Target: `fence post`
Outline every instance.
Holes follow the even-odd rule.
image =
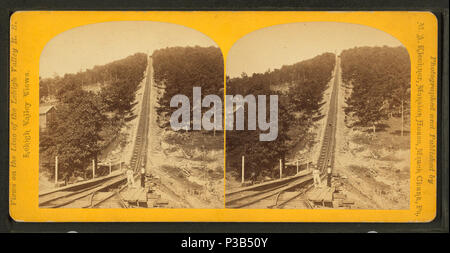
[[[58,156],[55,156],[55,187],[59,186],[58,185]]]
[[[241,181],[242,185],[244,183],[244,179],[245,165],[245,156],[242,156],[242,170]]]
[[[111,174],[112,170],[111,161],[109,163],[109,174]]]
[[[296,164],[296,169],[298,175],[299,172],[299,163],[297,159]]]
[[[330,187],[331,187],[331,166],[328,166],[327,171],[327,186]]]
[[[282,177],[282,159],[280,159],[280,180]]]
[[[95,176],[95,161],[93,158],[92,163],[92,169],[93,177],[92,177],[94,180]]]

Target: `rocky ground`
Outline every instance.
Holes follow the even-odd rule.
[[[157,116],[156,112],[157,100],[162,91],[152,85],[151,89],[150,112],[150,126],[148,138],[149,143],[147,172],[161,180],[159,186],[155,188],[157,194],[161,195],[161,199],[168,201],[167,207],[172,208],[222,208],[224,204],[223,202],[224,184],[224,175],[223,132],[217,132],[215,136],[212,132],[190,131],[186,133],[179,132],[175,132],[169,129],[163,129],[159,127],[156,121]]]
[[[386,129],[381,129],[374,134],[367,129],[349,127],[352,121],[351,117],[346,117],[343,109],[345,106],[345,97],[349,95],[351,89],[340,82],[338,119],[336,136],[335,171],[342,178],[343,186],[343,193],[347,195],[347,199],[356,202],[351,208],[366,209],[409,209],[410,170],[409,141],[409,131],[405,131],[404,136],[400,136],[401,122],[399,118],[392,118],[384,122]],[[405,126],[409,126],[409,122],[405,122]]]

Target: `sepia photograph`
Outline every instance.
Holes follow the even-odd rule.
[[[90,24],[74,28],[57,35],[47,43],[40,57],[39,92],[39,208],[223,208],[224,184],[224,139],[222,129],[216,128],[212,131],[196,127],[195,115],[199,109],[193,97],[196,90],[223,98],[224,64],[221,50],[209,37],[193,29],[179,25],[159,22],[141,21],[118,21]],[[182,127],[176,127],[179,119],[174,116],[179,109],[173,99],[177,95],[193,101],[193,105],[183,103]]]
[[[410,78],[411,67],[409,53],[400,41],[387,33],[368,26],[347,23],[329,22],[309,22],[276,25],[251,32],[237,41],[227,54],[226,75],[226,94],[233,97],[227,105],[227,115],[236,116],[236,122],[230,122],[227,128],[241,131],[226,131],[226,188],[225,198],[226,208],[238,209],[410,209]],[[241,114],[248,116],[244,122],[238,123]],[[268,133],[272,138],[264,140],[260,137]],[[259,127],[255,127],[256,116]]]
[[[353,223],[429,223],[439,216],[441,167],[439,161],[439,98],[440,73],[439,20],[433,12],[387,11],[202,11],[101,11],[35,11],[15,11],[11,17],[9,83],[9,218],[19,222],[57,222],[212,223],[259,224],[280,223],[286,224]],[[192,238],[186,238],[186,246],[194,242]]]

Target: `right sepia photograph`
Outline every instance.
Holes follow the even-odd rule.
[[[238,209],[409,209],[410,195],[410,84],[411,67],[409,53],[399,40],[387,33],[371,27],[357,24],[330,22],[310,22],[278,25],[254,31],[239,39],[229,51],[226,61],[226,131],[226,148],[226,171],[225,208]]]

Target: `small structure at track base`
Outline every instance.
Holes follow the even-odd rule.
[[[155,193],[153,189],[159,184],[161,183],[159,178],[156,178],[151,176],[146,176],[145,181],[145,187],[137,186],[139,185],[133,186],[129,186],[120,194],[121,198],[126,204],[127,207],[136,208],[142,208],[161,207],[166,206],[170,203],[161,199],[161,195]]]
[[[147,192],[146,188],[138,187],[129,187],[121,194],[124,201],[126,201],[129,205],[141,207],[146,207],[147,205]]]
[[[306,195],[306,199],[308,204],[311,208],[338,208],[351,209],[355,203],[353,200],[349,200],[343,190],[343,183],[339,181],[333,182],[333,186],[329,187],[324,184],[318,187],[315,187],[308,191]]]
[[[307,193],[307,200],[314,206],[329,207],[333,207],[333,193],[335,192],[335,188],[333,187],[329,187],[324,186],[320,187],[316,187]]]

